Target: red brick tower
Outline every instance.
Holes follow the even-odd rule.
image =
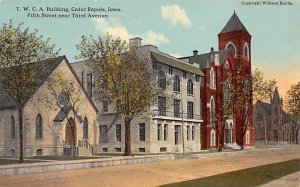
[[[229,49],[233,57],[234,65],[233,70],[233,74],[239,74],[243,76],[246,80],[250,80],[251,76],[251,36],[236,14],[235,11],[232,16],[222,30],[218,35],[219,41],[219,50]],[[235,142],[239,145],[254,146],[254,138],[253,115],[253,108],[252,101],[250,105],[251,109],[248,115],[248,127],[246,130],[244,127],[244,116],[235,114],[234,120],[236,124],[235,125],[236,129],[234,130],[235,136],[234,135]],[[250,85],[250,92],[252,98],[252,89]],[[244,130],[244,139],[242,136]]]

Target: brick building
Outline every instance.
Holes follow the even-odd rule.
[[[224,114],[223,108],[228,92],[227,87],[236,82],[232,81],[237,74],[243,75],[246,80],[251,78],[251,36],[236,14],[235,11],[234,13],[225,26],[218,35],[219,49],[217,52],[212,47],[210,52],[203,54],[198,54],[197,50],[193,51],[193,56],[184,57],[180,59],[193,63],[198,63],[205,76],[203,85],[201,88],[201,104],[203,120],[203,124],[201,126],[201,145],[202,149],[209,149],[218,147],[218,138],[221,138],[221,147],[226,146],[226,147],[239,148],[240,145],[250,146],[254,146],[254,138],[252,114],[251,111],[248,116],[248,126],[243,137],[242,133],[244,130],[244,123],[242,115],[238,115],[237,108],[232,108],[232,111],[226,118],[224,133],[224,137],[222,138],[218,136],[222,125]],[[249,104],[252,105],[251,101]]]

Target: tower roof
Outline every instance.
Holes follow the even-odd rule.
[[[272,98],[272,103],[275,104],[280,104],[281,102],[280,103],[280,98],[278,90],[278,87],[276,87]]]
[[[235,10],[233,14],[225,26],[220,33],[225,33],[233,31],[237,31],[242,30],[248,32],[247,30],[235,12]]]

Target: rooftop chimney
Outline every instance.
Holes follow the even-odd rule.
[[[129,48],[136,47],[137,48],[141,46],[141,42],[142,38],[138,37],[133,38],[129,39]]]
[[[197,56],[198,55],[198,51],[196,50],[194,50],[193,53],[194,56]]]

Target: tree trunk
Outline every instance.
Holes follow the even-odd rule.
[[[19,162],[23,163],[21,162],[25,161],[23,159],[23,108],[19,108],[18,110],[19,116],[19,142],[20,146],[19,155]]]
[[[128,156],[131,155],[131,139],[130,126],[131,120],[127,117],[125,117],[125,149],[124,156]]]

